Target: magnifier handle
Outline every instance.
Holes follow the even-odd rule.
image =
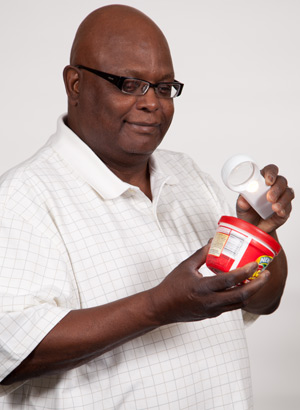
[[[261,175],[256,181],[258,184],[256,189],[255,194],[246,190],[241,191],[240,193],[247,201],[256,212],[264,219],[268,219],[273,213],[272,207],[272,203],[267,200],[266,195],[270,188],[270,187],[265,184],[265,179]]]

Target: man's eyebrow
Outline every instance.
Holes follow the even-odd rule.
[[[141,79],[147,81],[148,81],[145,75],[142,75],[140,72],[132,70],[126,70],[125,68],[124,72],[125,73],[119,76],[134,78]],[[162,76],[160,78],[158,82],[170,81],[170,82],[174,80],[174,73],[172,72],[165,74]]]

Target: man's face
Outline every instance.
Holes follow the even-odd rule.
[[[77,109],[80,136],[103,161],[108,164],[125,165],[133,161],[145,161],[161,142],[171,123],[174,111],[172,99],[163,99],[156,96],[154,89],[150,88],[144,96],[133,96],[122,93],[116,86],[90,72],[80,69],[79,96]],[[135,41],[128,39],[111,38],[105,45],[105,51],[101,46],[101,52],[81,63],[95,69],[117,75],[138,78],[154,83],[175,80],[171,58],[167,48],[153,40],[145,42]]]

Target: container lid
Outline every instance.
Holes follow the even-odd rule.
[[[221,222],[230,224],[239,228],[249,233],[254,236],[255,236],[264,242],[270,247],[273,249],[276,254],[278,254],[281,248],[280,244],[271,236],[265,232],[248,222],[243,220],[236,217],[226,216],[222,216],[220,219],[219,223]]]

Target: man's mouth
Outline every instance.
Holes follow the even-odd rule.
[[[153,122],[137,122],[125,121],[130,127],[138,132],[143,133],[153,133],[160,125],[159,123]]]

